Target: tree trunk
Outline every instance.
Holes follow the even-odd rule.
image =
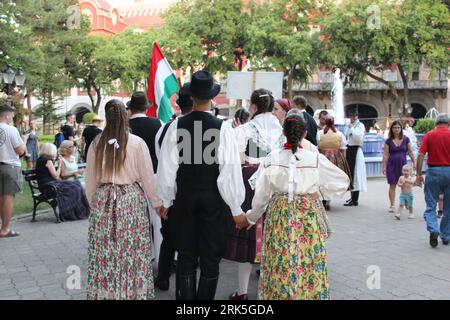
[[[404,99],[402,108],[403,114],[404,115],[406,116],[409,115],[409,111],[405,108],[410,107],[409,102],[409,93],[408,78],[401,64],[398,64],[398,68],[401,76],[404,88],[403,90],[404,94]]]
[[[291,101],[293,97],[293,77],[294,69],[292,66],[289,70],[288,79],[288,97]]]
[[[94,101],[91,91],[91,86],[89,85],[84,88],[87,90],[87,93],[91,102],[91,105],[93,111],[95,107],[95,105]]]
[[[45,113],[46,112],[44,111],[42,117],[43,119],[43,131],[45,135],[46,133],[46,118]],[[46,106],[46,94],[44,93],[42,97],[42,105],[43,111],[44,109],[45,110]]]
[[[27,104],[29,119],[29,125],[31,124],[32,118],[32,113],[31,96],[31,91],[27,89],[27,95],[26,100],[27,98]]]
[[[49,105],[49,109],[51,109],[53,105],[54,101],[53,103],[53,93],[51,90],[49,93],[48,101]],[[48,134],[50,128],[51,122],[50,124],[51,120],[51,116],[49,115],[48,114],[49,119],[47,119],[49,123],[49,127],[47,133]]]
[[[97,100],[95,106],[96,107],[92,110],[97,114],[98,114],[98,112],[101,102],[102,98],[101,93],[101,89],[99,87],[95,86],[94,87],[94,88],[96,92],[97,96]]]

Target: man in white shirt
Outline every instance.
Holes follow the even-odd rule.
[[[22,184],[21,165],[19,156],[25,156],[26,152],[26,147],[17,129],[8,124],[12,122],[14,109],[6,104],[0,103],[0,215],[2,223],[0,231],[0,238],[13,237],[20,235],[16,232],[9,229],[9,226],[13,211],[13,203],[15,194],[21,192],[22,188]]]
[[[367,183],[365,163],[362,147],[366,130],[364,124],[359,121],[358,116],[358,110],[350,110],[348,113],[350,117],[350,122],[348,126],[347,135],[348,146],[346,153],[346,157],[352,176],[353,189],[351,192],[351,198],[343,205],[348,206],[358,206],[359,193],[367,190]]]
[[[155,281],[155,284],[160,290],[165,291],[169,290],[170,284],[169,280],[172,271],[172,267],[174,263],[175,251],[172,241],[173,236],[170,209],[169,210],[167,220],[156,218],[161,221],[161,229],[162,241],[160,246],[158,264],[158,276]],[[187,93],[189,89],[190,83],[185,83],[178,93],[178,98],[176,102],[181,111],[181,116],[185,116],[191,112],[193,107],[193,102],[190,95]],[[170,121],[159,129],[155,138],[155,148],[156,156],[159,161],[160,150],[166,134],[173,121]]]
[[[239,152],[234,132],[229,124],[213,116],[210,112],[210,102],[220,91],[220,86],[214,83],[212,76],[208,71],[198,71],[193,76],[188,90],[194,102],[194,111],[185,116],[176,119],[168,129],[161,147],[158,171],[158,194],[162,200],[165,209],[160,211],[161,218],[167,219],[168,208],[173,206],[170,212],[172,222],[174,247],[178,253],[176,285],[176,298],[183,300],[214,300],[219,274],[219,264],[226,250],[227,216],[229,207],[237,224],[247,221],[241,208],[245,195]],[[197,290],[196,269],[199,262],[201,271],[200,279]]]

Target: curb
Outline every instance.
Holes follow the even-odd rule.
[[[27,219],[31,219],[33,214],[32,211],[31,213],[27,213],[21,214],[17,216],[13,216],[11,219],[11,221],[19,221]],[[36,212],[36,217],[37,217],[46,213],[50,213],[51,212],[50,209],[46,209],[48,210],[40,210]]]

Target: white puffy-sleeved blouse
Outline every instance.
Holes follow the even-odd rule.
[[[138,182],[142,187],[154,208],[163,205],[156,192],[155,177],[153,170],[152,162],[148,148],[143,139],[132,134],[128,134],[128,140],[126,148],[126,158],[122,170],[115,173],[114,182],[112,177],[103,176],[97,179],[95,152],[97,148],[98,143],[101,133],[94,140],[89,149],[87,159],[87,167],[85,183],[86,187],[86,197],[91,200],[97,187],[101,184],[110,183],[114,183],[118,185],[126,185]]]
[[[250,224],[254,224],[262,215],[265,211],[273,195],[277,193],[288,193],[289,202],[293,200],[294,195],[319,194],[326,199],[330,199],[337,196],[343,196],[348,189],[350,181],[346,173],[330,162],[324,155],[302,149],[299,149],[294,155],[291,150],[280,149],[274,151],[268,155],[258,170],[255,193],[252,203],[252,209],[247,212],[247,218]]]

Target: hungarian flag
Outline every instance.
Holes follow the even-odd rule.
[[[148,82],[148,98],[154,105],[147,110],[147,115],[150,117],[156,117],[166,123],[170,120],[173,114],[173,110],[170,101],[172,95],[178,92],[179,88],[178,82],[173,71],[156,42],[153,44],[153,51]]]

